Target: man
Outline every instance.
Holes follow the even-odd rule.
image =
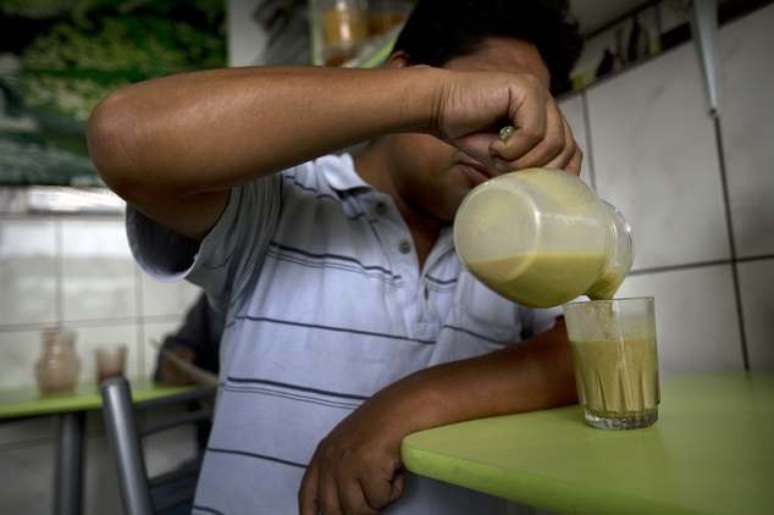
[[[195,302],[187,311],[184,321],[175,333],[170,334],[165,337],[160,351],[157,357],[156,367],[154,373],[154,380],[162,384],[173,386],[193,384],[195,379],[181,369],[171,360],[165,357],[165,353],[171,353],[181,360],[191,364],[205,371],[215,374],[219,373],[219,349],[224,323],[222,315],[210,306],[205,295],[201,293]]]
[[[154,381],[170,386],[178,386],[196,383],[194,378],[168,358],[168,353],[207,372],[217,374],[220,368],[218,354],[224,322],[220,313],[213,310],[204,294],[200,294],[196,301],[188,310],[183,322],[176,332],[169,334],[165,337],[156,362],[156,367],[153,375]],[[182,475],[177,481],[159,486],[154,491],[154,499],[162,505],[171,507],[163,511],[163,515],[175,515],[190,514],[193,506],[189,500],[180,501],[180,490],[194,491],[211,429],[211,421],[201,421],[196,424],[197,453],[195,457],[178,465],[175,470]],[[189,409],[193,411],[203,408],[199,400],[190,402]]]
[[[401,473],[401,438],[414,431],[463,420],[567,404],[576,400],[569,345],[555,310],[529,310],[497,296],[467,273],[455,256],[449,226],[465,193],[491,176],[532,166],[548,166],[579,174],[581,153],[548,88],[564,82],[580,47],[574,26],[566,22],[563,2],[461,1],[420,0],[386,64],[379,70],[304,68],[240,68],[179,75],[123,88],[98,105],[88,125],[91,156],[107,184],[128,201],[127,226],[133,252],[146,271],[165,278],[186,278],[205,288],[211,301],[226,314],[218,405],[197,494],[194,513],[326,514],[438,514],[503,513],[504,502]],[[360,155],[321,156],[360,141],[372,141]],[[498,139],[498,129],[508,123],[517,128],[506,142]]]

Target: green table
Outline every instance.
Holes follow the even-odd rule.
[[[68,395],[41,397],[36,387],[9,389],[0,389],[0,423],[40,416],[57,416],[57,434],[54,505],[54,513],[64,515],[78,515],[81,511],[85,429],[85,416],[87,411],[101,409],[101,398],[97,386],[93,384],[82,384],[74,394]],[[151,405],[156,401],[175,396],[177,400],[183,401],[201,397],[206,389],[191,387],[164,387],[145,380],[131,380],[133,402]]]
[[[404,440],[402,450],[404,464],[411,472],[504,498],[563,513],[623,514],[628,513],[690,514],[774,514],[774,374],[741,374],[709,374],[671,377],[663,381],[659,421],[648,429],[616,432],[589,428],[582,420],[582,410],[578,406],[467,422],[414,433]]]

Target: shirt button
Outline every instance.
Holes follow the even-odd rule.
[[[411,250],[411,245],[409,241],[407,240],[402,240],[399,244],[399,251],[403,254],[408,254]]]
[[[375,207],[377,214],[381,215],[385,215],[387,211],[387,206],[383,201],[382,203],[381,201],[377,203]]]

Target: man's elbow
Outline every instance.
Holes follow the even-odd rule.
[[[130,202],[141,190],[138,160],[135,149],[139,147],[136,141],[136,118],[120,91],[110,95],[96,106],[89,118],[87,128],[87,142],[89,155],[100,176],[108,186],[120,196]]]

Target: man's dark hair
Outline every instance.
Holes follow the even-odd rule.
[[[555,95],[569,90],[571,86],[569,75],[581,51],[582,43],[577,24],[570,16],[567,0],[418,0],[397,41],[393,50],[406,52],[410,64],[422,64],[440,67],[453,58],[473,53],[488,37],[504,37],[522,40],[531,43],[537,48],[551,75],[551,90]]]

